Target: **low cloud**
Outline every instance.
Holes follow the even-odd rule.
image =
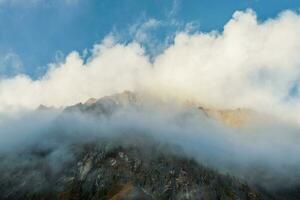
[[[64,112],[52,110],[21,113],[18,117],[5,117],[0,124],[0,156],[3,161],[0,165],[0,169],[6,166],[6,174],[13,173],[15,168],[34,165],[41,161],[39,156],[33,157],[30,152],[43,154],[43,163],[52,166],[54,171],[64,168],[64,164],[76,159],[75,152],[70,148],[75,145],[78,152],[84,144],[107,141],[115,145],[138,145],[136,140],[142,136],[142,142],[156,142],[171,145],[176,153],[196,160],[201,164],[217,170],[223,173],[234,175],[250,183],[270,189],[285,189],[299,184],[300,149],[299,144],[299,127],[288,123],[275,122],[254,124],[244,129],[232,129],[221,124],[208,117],[197,108],[166,104],[144,104],[137,106],[127,106],[116,109],[108,116],[104,113],[97,116],[75,112]]]

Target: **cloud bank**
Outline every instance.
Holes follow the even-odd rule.
[[[300,62],[299,56],[300,50],[300,17],[297,13],[290,11],[281,12],[278,17],[261,22],[257,20],[256,15],[252,10],[234,12],[232,19],[226,23],[222,32],[213,31],[208,33],[199,32],[195,33],[181,32],[177,33],[172,44],[151,61],[140,44],[134,41],[127,44],[117,43],[111,35],[99,44],[95,45],[89,58],[85,58],[77,52],[69,53],[64,62],[50,64],[48,72],[37,80],[33,80],[29,77],[21,74],[14,77],[0,80],[0,112],[5,112],[21,108],[34,109],[41,104],[59,107],[85,101],[91,97],[100,97],[125,90],[146,91],[164,98],[176,98],[180,100],[192,100],[207,105],[217,107],[245,107],[264,112],[280,115],[295,119],[300,112],[299,94]]]

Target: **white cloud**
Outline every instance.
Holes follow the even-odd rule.
[[[296,87],[300,79],[300,61],[299,57],[300,49],[300,16],[294,12],[286,11],[280,14],[277,18],[268,20],[264,22],[258,22],[253,11],[249,10],[244,12],[236,12],[230,21],[225,25],[223,33],[197,33],[191,34],[186,32],[178,33],[174,40],[174,44],[169,47],[151,63],[138,43],[131,43],[126,45],[115,43],[111,37],[103,43],[95,46],[91,57],[86,64],[77,52],[73,52],[68,55],[64,63],[58,64],[52,64],[46,75],[38,80],[32,80],[28,77],[20,75],[14,78],[1,80],[0,85],[0,110],[3,111],[18,107],[34,108],[41,104],[60,106],[70,105],[87,99],[91,97],[99,97],[124,90],[144,90],[151,91],[162,96],[171,96],[182,100],[190,99],[213,106],[228,107],[247,107],[257,110],[294,117],[300,113],[300,105],[299,100],[289,96],[291,88]]]

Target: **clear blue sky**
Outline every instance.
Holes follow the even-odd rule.
[[[190,22],[197,23],[199,31],[221,30],[223,26],[230,18],[234,11],[248,8],[252,8],[257,14],[260,20],[275,16],[283,10],[288,9],[298,11],[300,7],[300,0],[225,0],[156,0],[0,0],[0,75],[9,75],[11,71],[16,65],[20,66],[20,70],[34,78],[36,78],[44,72],[48,63],[55,61],[55,57],[65,55],[74,50],[81,52],[85,49],[89,49],[96,43],[100,41],[107,35],[113,31],[118,32],[124,32],[128,31],[129,27],[142,21],[152,18],[157,20],[168,21],[172,19],[182,24]],[[173,31],[179,27],[165,26],[157,30],[155,36],[157,40],[164,41],[168,32]]]

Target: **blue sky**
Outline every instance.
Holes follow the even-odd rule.
[[[151,55],[151,48],[165,41],[167,36],[179,29],[183,28],[188,23],[192,22],[197,25],[197,31],[201,31],[222,30],[223,25],[228,21],[236,10],[244,10],[251,7],[257,14],[258,18],[261,20],[278,15],[282,10],[289,9],[296,11],[300,8],[300,1],[294,0],[228,0],[224,1],[210,0],[111,0],[14,0],[0,0],[0,75],[5,76],[10,76],[20,72],[27,74],[33,78],[37,78],[45,72],[47,68],[47,64],[62,58],[70,52],[74,50],[81,52],[85,49],[90,49],[95,43],[99,42],[106,36],[111,33],[118,33],[123,36],[123,41],[130,41],[133,37],[135,29],[132,29],[135,25],[139,27],[150,19],[163,22],[165,25],[157,26],[153,33],[155,45],[148,47]]]

